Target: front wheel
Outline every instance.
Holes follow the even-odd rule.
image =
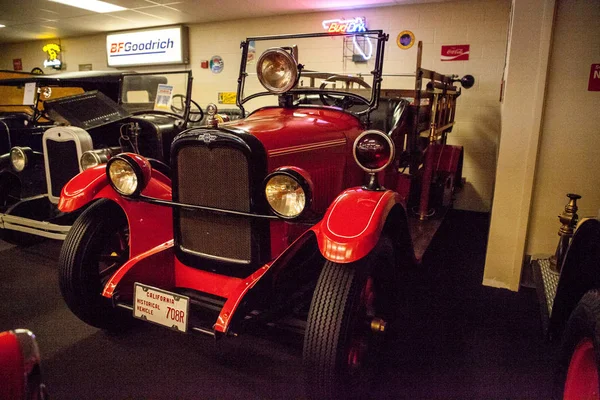
[[[62,248],[59,260],[59,283],[61,292],[66,303],[72,312],[80,319],[88,324],[98,328],[114,331],[118,331],[132,319],[118,309],[114,308],[109,299],[102,297],[102,290],[109,279],[129,257],[128,234],[128,226],[126,217],[118,205],[108,200],[99,200],[82,213],[73,225],[66,238]]]
[[[394,303],[391,298],[388,283],[394,281],[395,267],[393,248],[390,242],[384,239],[373,253],[357,263],[341,264],[327,261],[320,275],[311,304],[305,334],[303,356],[307,393],[310,398],[328,399],[354,397],[360,398],[364,392],[369,389],[377,364],[377,357],[392,318]]]
[[[600,352],[600,290],[590,290],[583,296],[569,318],[562,345],[561,364],[561,369],[559,373],[558,398],[562,395],[562,400],[577,400],[581,399],[600,400],[600,387],[599,380],[600,364],[598,356]]]

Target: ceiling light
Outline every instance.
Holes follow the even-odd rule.
[[[103,1],[95,0],[49,0],[49,1],[63,4],[96,12],[101,13],[106,13],[126,10],[126,8],[112,4]]]
[[[0,23],[0,28],[2,28],[7,27],[5,25],[1,24]]]

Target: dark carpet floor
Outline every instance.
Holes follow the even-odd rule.
[[[276,340],[248,335],[215,343],[211,338],[180,334],[146,324],[119,336],[111,336],[86,325],[73,316],[63,303],[57,284],[57,261],[60,242],[46,241],[28,248],[7,247],[0,242],[0,331],[20,327],[27,327],[36,333],[43,356],[43,367],[52,399],[287,399],[302,398],[301,371],[301,346],[292,338]],[[398,338],[383,357],[380,378],[370,397],[380,399],[546,399],[550,397],[552,365],[549,349],[542,338],[537,300],[533,290],[525,289],[518,293],[481,286],[489,219],[487,214],[453,211],[448,215],[424,259],[419,278],[412,283],[413,292],[402,313],[403,325]]]

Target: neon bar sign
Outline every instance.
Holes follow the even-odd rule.
[[[323,28],[330,33],[359,33],[367,31],[365,19],[361,17],[356,17],[356,18],[347,20],[343,19],[336,19],[326,20],[322,21]]]

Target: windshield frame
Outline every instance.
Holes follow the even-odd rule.
[[[244,93],[245,81],[248,75],[246,69],[250,42],[259,41],[312,38],[317,37],[346,36],[368,36],[373,39],[377,40],[375,55],[374,54],[375,64],[374,68],[371,72],[373,78],[373,84],[371,88],[371,98],[367,99],[357,94],[350,92],[312,88],[308,89],[293,88],[287,92],[279,95],[280,97],[292,94],[323,94],[345,96],[350,97],[363,102],[368,108],[357,112],[348,111],[355,115],[360,115],[369,114],[378,107],[379,99],[379,95],[382,79],[382,73],[385,43],[389,39],[389,34],[384,34],[382,30],[368,30],[360,33],[334,33],[324,32],[300,34],[264,36],[256,37],[248,37],[246,40],[241,42],[242,53],[238,83],[236,100],[236,104],[240,109],[244,118],[246,115],[244,104],[252,99],[263,96],[272,96],[277,95],[268,91],[254,93],[244,98]],[[340,74],[331,73],[332,76]]]
[[[123,73],[120,84],[118,104],[122,106],[128,103],[123,103],[123,97],[124,82],[127,76],[135,76],[158,75],[181,74],[187,75],[187,84],[185,96],[186,100],[184,104],[184,112],[182,116],[175,113],[172,113],[185,121],[187,121],[189,116],[191,105],[192,88],[193,78],[191,70],[180,70],[178,71],[169,71],[147,72],[133,72]],[[151,109],[146,110],[140,110],[135,112],[135,114],[141,114],[164,113]]]

